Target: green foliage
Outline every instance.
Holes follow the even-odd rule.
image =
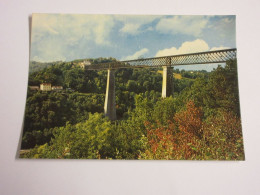
[[[29,69],[29,73],[31,73],[39,71],[43,69],[51,66],[55,63],[61,63],[61,62],[45,63],[38,62],[34,61],[30,61]]]
[[[155,106],[154,107],[153,115],[154,121],[158,122],[163,125],[167,125],[169,120],[172,120],[174,115],[176,111],[176,100],[172,97],[168,97],[170,98],[166,98],[159,100],[161,101],[157,101]]]
[[[142,95],[135,95],[135,102],[136,108],[132,111],[128,111],[128,117],[126,120],[118,121],[115,125],[111,140],[112,144],[116,150],[116,156],[113,158],[126,159],[137,159],[140,153],[143,149],[142,141],[142,137],[146,134],[145,130],[144,121],[151,120],[153,106],[152,101],[150,101]]]
[[[50,145],[46,145],[37,147],[30,152],[27,156],[31,156],[33,158],[88,158],[92,159],[99,158],[106,158],[110,148],[108,140],[108,135],[111,130],[111,122],[106,119],[102,117],[102,114],[95,113],[97,114],[89,114],[89,120],[75,125],[72,125],[68,123],[63,127],[57,128],[55,129],[54,138],[51,140]]]
[[[84,60],[79,60],[74,62],[62,63],[55,63],[37,72],[30,73],[29,80],[29,85],[38,85],[42,82],[50,82],[54,85],[61,85],[65,88],[70,88],[75,91],[70,90],[59,92],[40,92],[28,91],[22,148],[33,148],[28,152],[23,153],[20,157],[29,158],[75,158],[98,159],[180,159],[199,160],[203,159],[214,160],[243,160],[244,156],[239,104],[236,61],[228,61],[225,67],[220,66],[211,72],[201,71],[187,71],[173,70],[182,76],[174,80],[174,97],[161,98],[162,82],[162,76],[157,69],[120,69],[116,71],[116,97],[117,121],[112,122],[103,116],[104,96],[105,92],[107,71],[87,71],[80,68],[75,64]],[[113,58],[88,59],[94,64],[102,62],[115,61]]]
[[[68,122],[74,124],[83,121],[87,119],[89,113],[102,112],[103,110],[104,99],[104,95],[94,94],[81,94],[76,92],[63,94],[56,92],[46,93],[38,91],[39,92],[31,92],[28,95],[26,108],[25,112],[24,129],[24,133],[23,137],[22,148],[29,148],[33,147],[37,144],[42,144],[48,142],[52,136],[50,130],[48,136],[44,133],[44,129],[50,129],[56,127],[64,126]]]
[[[109,145],[107,140],[108,134],[111,129],[111,123],[107,119],[102,117],[102,114],[97,114],[97,113],[93,115],[91,113],[87,121],[73,126],[69,124],[66,125],[65,128],[60,128],[54,135],[55,139],[52,140],[51,145],[51,149],[50,156],[54,155],[58,158],[105,158],[108,151]],[[54,153],[51,152],[54,151]]]
[[[227,65],[223,68],[224,67],[219,66],[213,71],[208,75],[208,78],[200,77],[196,78],[196,79],[192,86],[187,88],[181,92],[177,98],[180,106],[184,104],[189,100],[193,100],[195,104],[203,108],[206,117],[217,114],[219,112],[223,111],[234,112],[235,115],[240,116],[239,101],[238,86],[236,61],[235,60],[231,61],[227,61]]]
[[[146,123],[147,133],[147,139],[145,139],[144,146],[146,148],[145,152],[141,153],[139,159],[160,159],[191,160],[244,160],[243,141],[242,136],[241,123],[240,119],[235,116],[231,113],[227,113],[223,112],[219,115],[210,117],[207,121],[203,121],[201,109],[195,106],[194,102],[188,102],[186,109],[177,113],[174,117],[174,122],[169,121],[167,127],[162,125],[156,126],[150,123]]]

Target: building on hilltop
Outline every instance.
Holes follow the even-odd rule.
[[[40,84],[40,90],[43,91],[51,91],[52,89],[51,87],[51,83],[44,83]]]
[[[85,69],[85,66],[87,66],[91,65],[91,62],[87,60],[85,60],[78,65],[83,69]]]

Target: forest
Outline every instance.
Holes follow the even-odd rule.
[[[174,95],[166,98],[161,98],[162,84],[162,72],[161,68],[141,69],[116,69],[116,107],[117,121],[111,121],[103,115],[107,74],[107,70],[97,71],[86,70],[76,65],[79,61],[69,62],[56,62],[44,65],[34,62],[29,75],[28,86],[38,86],[42,83],[63,86],[63,91],[51,91],[47,92],[28,89],[21,149],[20,158],[91,159],[135,159],[194,160],[244,160],[244,152],[240,113],[237,71],[237,60],[228,60],[225,66],[219,66],[210,72],[204,70],[198,71],[187,71],[173,68]],[[97,59],[88,59],[94,64],[116,60],[112,58],[99,58]]]

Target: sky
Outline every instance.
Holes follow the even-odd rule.
[[[141,58],[154,57],[199,52],[222,49],[236,48],[235,16],[231,15],[220,15],[216,16],[212,15],[149,15],[104,15],[64,14],[32,14],[31,49],[30,60],[42,62],[63,61],[71,61],[77,59],[105,57],[112,57],[118,60],[128,60]],[[208,69],[217,66],[209,65]]]

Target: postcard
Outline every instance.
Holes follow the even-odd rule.
[[[232,15],[99,15],[77,14],[32,14],[30,57],[28,88],[20,154],[20,158],[73,159],[110,159],[143,160],[245,160],[242,132],[237,68],[236,27],[236,16]]]

